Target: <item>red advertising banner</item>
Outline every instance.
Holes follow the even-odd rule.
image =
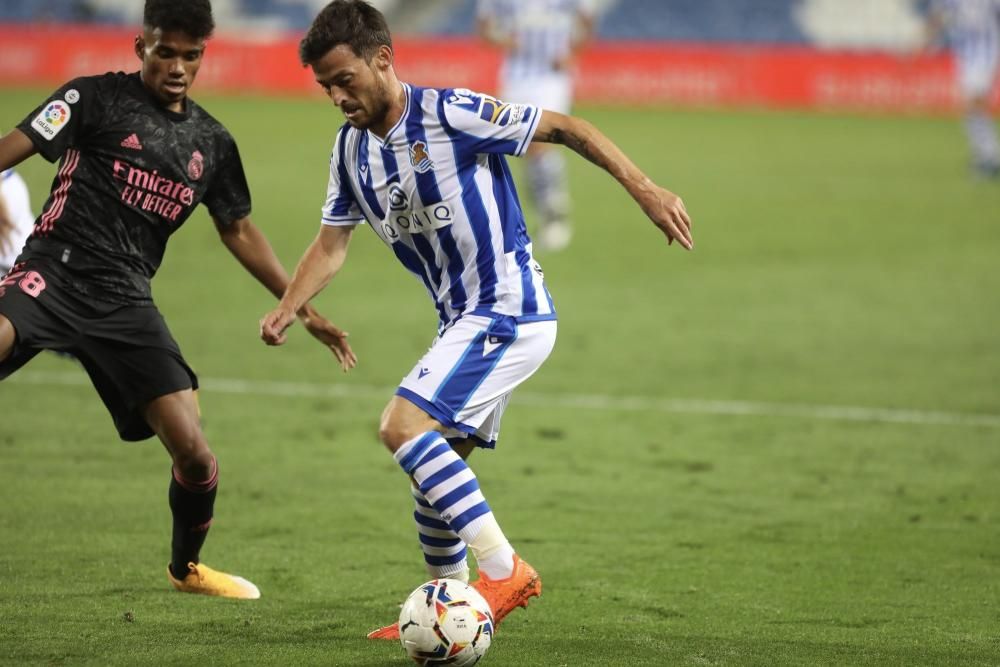
[[[944,55],[912,57],[875,52],[823,51],[798,47],[602,42],[588,48],[581,59],[576,81],[577,99],[588,102],[631,105],[728,106],[904,112],[948,112],[959,106],[950,59]],[[135,31],[118,28],[0,25],[0,86],[23,85],[56,86],[76,76],[115,70],[133,71],[140,65],[132,47]],[[281,94],[319,93],[310,71],[299,64],[297,57],[298,34],[255,38],[222,34],[211,40],[196,90]],[[397,72],[402,79],[420,85],[465,87],[488,92],[495,90],[499,55],[473,38],[399,38],[395,42]],[[994,90],[994,100],[1000,99],[1000,90]]]

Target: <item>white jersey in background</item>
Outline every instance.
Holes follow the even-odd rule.
[[[965,95],[984,95],[991,89],[1000,61],[1000,0],[935,0],[934,9],[944,21],[950,48],[955,56],[960,86]]]
[[[7,243],[0,243],[0,275],[4,274],[14,263],[16,258],[20,253],[27,238],[33,230],[35,219],[31,211],[28,189],[23,179],[13,169],[0,172],[0,198],[15,228],[7,239],[2,239]]]
[[[478,0],[478,18],[489,22],[498,33],[511,40],[515,47],[505,53],[500,75],[501,96],[526,102],[562,113],[568,113],[571,102],[571,71],[556,66],[572,53],[581,16],[591,16],[590,3],[585,0]]]
[[[341,226],[367,221],[382,241],[392,249],[399,261],[422,281],[435,302],[443,331],[463,315],[509,315],[520,323],[556,319],[553,304],[543,281],[541,268],[533,258],[521,208],[504,155],[523,156],[537,126],[542,110],[529,105],[508,104],[470,90],[421,88],[404,84],[406,104],[402,117],[383,140],[368,130],[359,130],[346,124],[339,130],[332,154],[327,198],[322,217],[323,224]]]
[[[552,72],[554,64],[571,53],[579,16],[590,14],[589,4],[583,0],[478,0],[478,18],[489,20],[504,36],[511,38],[516,47],[505,55],[504,65],[507,76],[514,78],[527,77],[547,74]]]

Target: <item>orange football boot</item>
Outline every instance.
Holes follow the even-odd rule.
[[[513,558],[514,566],[511,577],[493,580],[481,572],[480,579],[470,583],[485,599],[493,612],[494,620],[494,629],[498,627],[502,619],[518,607],[527,607],[530,598],[541,595],[542,584],[538,573],[532,566],[515,554]],[[398,641],[400,637],[398,623],[394,623],[388,626],[382,627],[369,633],[366,638],[376,640],[394,640]]]
[[[168,565],[167,571],[168,577],[172,585],[179,591],[207,595],[241,599],[257,599],[261,596],[259,589],[252,583],[241,577],[214,570],[202,563],[188,563],[188,574],[182,579],[175,578]]]
[[[399,641],[400,637],[398,623],[394,623],[388,626],[382,627],[369,633],[366,635],[368,639],[379,640],[392,640]]]
[[[542,589],[542,582],[537,572],[531,565],[514,553],[513,560],[514,565],[512,575],[504,579],[491,579],[480,571],[480,578],[470,583],[485,599],[489,604],[493,612],[495,626],[499,626],[500,622],[511,612],[518,607],[526,608],[531,597],[540,596]]]

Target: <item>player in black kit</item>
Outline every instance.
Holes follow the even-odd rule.
[[[225,128],[187,96],[215,25],[209,0],[146,0],[142,33],[135,38],[135,52],[142,62],[141,73],[83,77],[69,81],[0,141],[0,172],[37,153],[60,166],[49,197],[18,262],[0,282],[0,380],[10,375],[45,348],[72,353],[83,365],[109,411],[121,438],[129,441],[158,436],[173,460],[168,499],[174,520],[168,578],[181,591],[238,598],[259,598],[258,588],[245,579],[210,569],[198,557],[212,518],[219,468],[201,430],[196,397],[197,382],[151,298],[150,281],[160,264],[168,238],[201,202],[206,205],[225,245],[248,272],[279,298],[289,279],[265,237],[250,221],[250,195],[236,144]],[[298,313],[306,329],[335,354],[345,371],[357,363],[344,333],[308,306]]]

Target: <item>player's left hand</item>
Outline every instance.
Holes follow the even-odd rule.
[[[691,232],[691,219],[681,198],[675,194],[663,188],[653,185],[651,189],[646,191],[638,200],[639,205],[656,226],[667,236],[669,245],[676,240],[680,245],[689,250],[693,249],[693,238]]]
[[[345,373],[356,366],[357,358],[347,340],[349,334],[318,314],[312,314],[308,317],[303,318],[303,324],[309,333],[333,352]]]

